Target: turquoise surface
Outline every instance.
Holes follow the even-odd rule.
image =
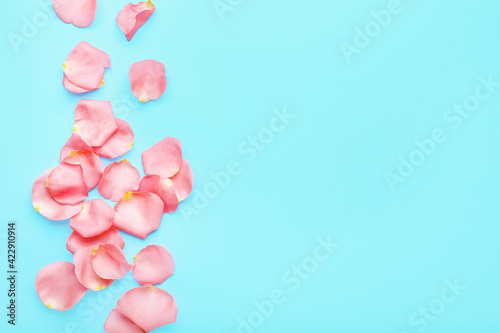
[[[58,164],[59,151],[72,132],[74,106],[82,98],[112,101],[116,116],[130,122],[136,138],[134,147],[125,157],[143,173],[140,153],[168,135],[179,138],[195,175],[194,193],[172,214],[165,215],[161,227],[144,241],[123,233],[129,260],[147,244],[162,244],[172,252],[176,265],[175,275],[160,286],[174,296],[180,311],[176,323],[154,330],[159,333],[231,332],[244,333],[318,332],[325,333],[499,332],[500,326],[500,222],[499,200],[500,182],[500,84],[499,1],[485,0],[470,2],[415,0],[302,1],[220,0],[155,2],[156,12],[129,43],[114,22],[125,1],[99,1],[94,25],[82,30],[60,21],[46,1],[20,1],[3,6],[4,16],[0,24],[2,110],[0,124],[1,141],[0,242],[0,332],[102,333],[104,321],[122,293],[137,285],[131,274],[102,292],[88,292],[81,302],[67,312],[51,311],[40,302],[33,286],[38,270],[51,262],[73,259],[64,246],[71,231],[67,221],[56,222],[45,219],[31,207],[31,184],[43,171]],[[106,71],[104,87],[94,92],[77,96],[62,88],[62,64],[69,53],[82,39],[110,54],[112,67]],[[160,99],[143,104],[133,100],[127,75],[131,63],[150,58],[165,63],[168,88]],[[16,326],[8,325],[7,222],[17,222]]]

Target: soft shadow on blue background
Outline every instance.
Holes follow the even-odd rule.
[[[1,260],[1,332],[103,332],[104,321],[122,293],[137,285],[130,275],[100,293],[89,292],[79,305],[64,313],[47,309],[39,300],[33,287],[37,271],[50,262],[73,259],[64,244],[71,231],[67,222],[48,221],[31,208],[31,184],[41,172],[58,164],[59,151],[71,133],[74,107],[81,98],[111,100],[117,116],[130,122],[136,137],[135,146],[125,157],[143,172],[139,153],[168,135],[179,138],[195,175],[195,190],[175,214],[165,215],[161,228],[144,241],[124,234],[128,259],[148,244],[162,244],[172,252],[177,267],[174,275],[161,286],[174,296],[180,310],[177,323],[155,330],[159,333],[224,332],[357,332],[497,332],[500,328],[499,245],[500,85],[456,128],[445,117],[448,109],[474,95],[481,76],[500,82],[499,3],[492,0],[469,2],[401,1],[398,13],[347,61],[340,45],[355,43],[357,26],[362,29],[374,19],[371,13],[393,5],[384,0],[290,2],[286,1],[235,1],[221,20],[211,1],[157,1],[154,15],[128,43],[114,21],[124,2],[99,1],[94,25],[80,30],[51,16],[43,23],[43,6],[35,2],[19,2],[5,9],[0,32],[2,103],[0,129],[2,134],[1,251],[5,250],[6,223],[11,219],[18,222],[18,316],[15,328],[6,324],[6,259]],[[71,94],[62,87],[62,64],[73,47],[83,39],[110,54],[112,66],[105,74],[105,85],[97,91],[82,95]],[[127,72],[132,62],[153,58],[167,65],[167,92],[158,100],[139,105],[132,100]],[[447,137],[391,190],[385,173],[397,173],[400,163],[418,149],[415,140],[426,141],[437,127]],[[8,40],[35,16],[42,21],[16,52]],[[238,170],[226,181],[214,182],[213,177],[227,168],[228,163]],[[285,110],[291,115],[283,127],[272,119]],[[336,248],[317,248],[330,237]],[[280,126],[278,131],[268,131],[271,122]],[[249,148],[260,134],[257,148]]]

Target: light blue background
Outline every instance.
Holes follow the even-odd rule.
[[[39,300],[33,287],[37,271],[50,262],[73,259],[64,246],[70,231],[68,223],[46,220],[32,208],[30,196],[32,183],[39,174],[58,163],[59,151],[71,133],[74,107],[81,98],[112,100],[117,115],[130,123],[136,136],[135,146],[125,157],[141,170],[140,153],[167,135],[179,138],[195,174],[195,192],[202,192],[211,181],[210,172],[220,172],[230,160],[239,161],[242,170],[208,205],[186,220],[180,210],[164,217],[161,228],[143,241],[124,234],[128,259],[148,244],[163,244],[172,252],[176,265],[175,275],[161,285],[175,297],[179,308],[178,321],[154,332],[237,332],[238,318],[248,318],[256,309],[254,302],[267,299],[275,288],[286,292],[286,299],[254,332],[416,332],[424,326],[409,323],[409,316],[439,299],[447,281],[457,280],[468,288],[425,328],[424,332],[497,332],[500,328],[499,209],[500,171],[500,88],[455,130],[442,118],[447,109],[474,93],[480,75],[500,80],[499,1],[402,1],[403,10],[348,64],[339,46],[343,42],[352,43],[356,29],[371,21],[370,11],[386,8],[389,1],[381,0],[291,2],[255,0],[242,2],[220,20],[210,1],[156,1],[156,13],[128,43],[114,20],[124,1],[99,1],[96,19],[90,28],[78,29],[51,16],[16,54],[9,41],[9,33],[21,34],[23,20],[43,11],[36,1],[20,1],[5,8],[0,31],[2,103],[1,120],[1,225],[12,219],[18,222],[19,277],[18,326],[6,325],[6,255],[1,254],[1,332],[102,332],[103,322],[123,292],[137,285],[134,281],[117,283],[106,295],[90,291],[78,306],[64,313],[47,309]],[[69,52],[82,39],[110,54],[112,66],[105,74],[105,85],[97,91],[82,95],[71,94],[62,87],[62,65]],[[131,96],[127,70],[132,63],[145,59],[155,59],[166,64],[168,83],[167,91],[158,101],[129,106],[121,102],[122,96]],[[413,140],[429,138],[434,128],[443,128],[448,139],[392,193],[383,174],[397,171],[400,156],[408,157],[416,147]],[[330,237],[341,246],[293,291],[282,277],[294,265],[313,255],[319,237]],[[237,147],[269,125],[275,110],[285,108],[296,117],[250,162]],[[180,207],[196,207],[193,194]],[[94,311],[87,302],[94,301],[100,308]],[[2,238],[1,253],[7,252]]]

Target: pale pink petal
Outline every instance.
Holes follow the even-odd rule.
[[[147,192],[127,192],[115,206],[115,214],[113,224],[114,227],[118,229],[140,238],[145,239],[147,235],[155,230],[159,227],[163,213],[163,201],[155,194]]]
[[[101,160],[97,154],[90,150],[85,151],[74,151],[70,152],[66,158],[61,162],[73,165],[78,165],[82,167],[83,177],[89,191],[94,188],[98,185],[102,177],[103,169],[103,165]]]
[[[59,203],[69,205],[75,205],[81,202],[87,198],[88,194],[87,186],[84,180],[81,165],[73,165],[65,163],[60,163],[48,176],[45,184],[51,196]]]
[[[102,243],[113,244],[123,249],[125,244],[123,239],[119,232],[113,227],[108,229],[108,230],[101,234],[96,236],[87,238],[82,236],[77,232],[75,231],[71,233],[67,240],[66,247],[71,253],[75,254],[77,250],[87,247],[92,246],[96,246]]]
[[[98,188],[98,192],[105,198],[115,202],[119,201],[125,193],[132,191],[137,191],[141,179],[139,171],[128,161],[125,159],[119,162],[115,162],[107,166],[104,171],[103,176]]]
[[[60,161],[63,161],[64,158],[68,156],[70,152],[75,151],[88,151],[86,150],[94,151],[86,142],[82,140],[80,135],[75,133],[73,133],[68,140],[61,150],[60,155]]]
[[[83,201],[73,205],[64,205],[54,200],[54,199],[50,194],[45,184],[47,179],[47,175],[40,175],[35,181],[32,188],[32,202],[34,207],[40,214],[49,219],[54,220],[63,220],[68,219],[79,213],[83,204]],[[50,169],[45,173],[49,173],[54,169]]]
[[[66,75],[67,74],[64,74],[63,79],[63,85],[69,92],[80,94],[78,93],[83,93],[95,90],[97,89],[87,89],[76,86],[73,82],[70,81]]]
[[[181,168],[177,174],[170,178],[173,183],[173,186],[179,202],[184,200],[188,197],[192,190],[193,186],[193,174],[191,169],[187,160],[183,160]]]
[[[70,227],[84,237],[95,237],[107,231],[112,225],[114,214],[114,209],[101,199],[93,199],[93,200],[84,202],[83,206],[78,214],[71,218],[70,223]]]
[[[95,248],[93,252],[92,266],[96,274],[105,279],[120,279],[128,273],[132,269],[132,265],[128,263],[125,255],[121,248],[113,244],[101,244]]]
[[[91,146],[101,146],[107,141],[118,128],[112,110],[111,103],[108,101],[102,101],[81,99],[78,103],[75,109],[75,122],[73,127],[73,131],[79,134],[84,141]]]
[[[138,283],[142,285],[148,285],[161,284],[173,274],[174,270],[174,262],[172,256],[168,250],[162,246],[158,245],[150,245],[141,250],[134,258],[133,274]]]
[[[91,25],[94,20],[96,12],[97,6],[96,0],[52,0],[52,4],[55,12],[60,19],[65,23],[70,24],[70,23],[77,27],[83,28]]]
[[[174,298],[166,291],[150,285],[146,286],[138,287],[130,290],[123,295],[118,301],[115,309],[145,331],[149,332],[158,327],[175,322],[177,317],[178,310]]]
[[[113,309],[108,316],[104,325],[104,330],[108,333],[147,333],[129,319],[121,314],[120,312],[115,309]]]
[[[104,84],[103,77],[106,68],[110,67],[110,59],[108,54],[103,51],[96,48],[86,42],[82,41],[71,51],[63,65],[64,74],[63,83],[68,90],[75,92],[84,92],[98,89]]]
[[[103,157],[110,158],[115,158],[124,154],[128,152],[132,147],[134,143],[134,135],[132,130],[130,126],[127,122],[122,120],[118,118],[115,118],[116,124],[118,128],[111,136],[102,146],[98,147],[94,147],[96,152]]]
[[[119,26],[121,31],[126,34],[126,38],[130,41],[139,28],[150,18],[156,8],[150,0],[146,2],[140,2],[136,5],[130,3],[124,6],[117,16],[116,20]]]
[[[160,62],[153,60],[144,60],[139,62],[138,62],[131,65],[129,73],[129,77],[133,94],[142,102],[146,102],[150,100],[158,99],[165,91],[167,84],[167,80],[165,76],[165,66]]]
[[[143,192],[148,192],[153,193],[159,196],[163,202],[164,206],[164,213],[171,213],[175,211],[178,207],[179,202],[172,182],[169,178],[163,177],[156,175],[150,175],[142,178],[138,191]]]
[[[94,256],[95,245],[77,250],[73,257],[73,261],[75,265],[75,273],[78,280],[83,285],[89,289],[96,291],[104,289],[108,287],[113,281],[113,279],[104,279],[97,275],[93,268],[92,264],[92,260]]]
[[[80,301],[85,294],[87,290],[78,280],[75,274],[75,267],[72,263],[64,261],[59,261],[48,265],[42,268],[38,273],[35,280],[35,288],[38,295],[43,304],[49,308],[61,311],[65,311],[73,307],[76,303]]]
[[[180,141],[178,139],[171,137],[167,137],[146,150],[142,154],[142,162],[146,175],[157,175],[169,178],[175,175],[180,170],[182,163],[182,150]]]

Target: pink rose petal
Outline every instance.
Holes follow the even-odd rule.
[[[111,136],[102,146],[98,147],[94,147],[95,151],[100,155],[107,158],[115,158],[120,156],[126,153],[133,147],[134,141],[134,135],[132,130],[130,126],[127,122],[122,120],[118,118],[115,118],[116,124],[118,128]]]
[[[148,234],[158,229],[163,213],[163,201],[155,194],[147,192],[127,192],[115,206],[115,214],[113,224],[114,227],[118,229],[140,238],[145,239]]]
[[[97,6],[96,0],[52,0],[52,4],[55,12],[60,19],[65,23],[69,24],[73,24],[74,26],[82,28],[90,26],[94,20],[96,12]]]
[[[93,200],[84,202],[83,206],[78,214],[71,218],[70,223],[70,227],[84,237],[95,237],[107,231],[112,225],[114,214],[114,209],[101,199],[93,199]]]
[[[63,65],[64,75],[63,80],[63,84],[69,91],[77,93],[85,92],[98,89],[104,84],[103,77],[106,68],[110,68],[110,59],[108,54],[83,41],[82,41],[71,51]]]
[[[126,38],[130,41],[139,28],[149,19],[155,10],[155,7],[151,1],[145,2],[140,2],[136,5],[130,3],[124,6],[117,16],[116,20],[118,24],[121,31],[126,34]]]
[[[146,175],[157,175],[169,178],[175,175],[180,170],[182,163],[182,150],[180,141],[178,139],[170,137],[165,138],[142,153],[142,162]]]
[[[172,296],[166,291],[150,285],[147,286],[134,288],[125,293],[118,301],[115,309],[145,331],[149,332],[161,326],[172,323],[176,321],[178,309]]]
[[[97,275],[93,268],[92,264],[92,260],[94,256],[95,247],[93,246],[88,247],[77,250],[73,257],[73,261],[75,265],[75,273],[78,280],[83,285],[89,289],[96,291],[104,289],[108,287],[113,281],[112,279],[104,279]]]
[[[60,261],[48,265],[42,268],[38,273],[35,280],[35,289],[41,301],[49,308],[61,311],[65,311],[73,307],[76,303],[80,301],[85,294],[87,290],[78,280],[74,271],[74,266],[72,263],[64,261]]]
[[[165,66],[160,62],[153,60],[144,60],[139,62],[138,62],[131,65],[129,73],[129,77],[133,94],[142,102],[158,99],[165,91],[167,84],[167,80],[165,76]]]
[[[172,182],[169,178],[163,177],[156,175],[150,175],[142,178],[138,191],[143,192],[148,192],[153,193],[159,196],[163,202],[164,206],[164,213],[171,213],[175,211],[178,207],[179,202]]]
[[[113,309],[108,316],[104,325],[104,330],[108,333],[147,333],[129,319],[121,314],[120,312],[115,309]]]
[[[103,165],[101,160],[97,154],[90,150],[85,151],[73,151],[68,154],[68,156],[61,162],[73,165],[77,165],[81,166],[84,180],[87,186],[87,190],[89,191],[94,188],[98,185],[102,177],[103,171]]]
[[[139,172],[130,162],[125,159],[119,162],[115,162],[109,165],[105,168],[101,182],[98,188],[98,192],[105,198],[115,202],[119,201],[125,193],[137,190],[141,179]]]
[[[81,202],[87,198],[88,194],[87,186],[84,180],[82,169],[80,165],[73,165],[65,163],[61,163],[55,168],[52,171],[47,178],[46,183],[47,188],[51,196],[59,203],[69,205],[75,205]]]
[[[78,103],[75,109],[75,122],[73,127],[73,131],[79,134],[84,141],[91,146],[100,146],[104,144],[118,128],[112,110],[111,103],[108,101],[102,101],[81,99]]]
[[[171,177],[171,181],[173,182],[173,186],[179,202],[184,200],[188,197],[192,190],[193,186],[193,174],[191,169],[187,160],[183,160],[182,166],[178,173]]]
[[[134,258],[133,274],[138,283],[142,285],[148,285],[161,284],[173,274],[174,270],[174,262],[172,256],[168,250],[162,246],[158,245],[150,245],[141,250]]]
[[[35,181],[32,188],[32,202],[34,207],[40,214],[49,219],[54,220],[63,220],[68,219],[79,213],[83,204],[83,201],[73,205],[64,205],[54,200],[54,199],[50,194],[45,184],[47,179],[47,175],[54,169],[49,169],[46,174],[38,177]]]
[[[68,140],[61,150],[60,155],[60,161],[62,162],[64,158],[68,156],[72,151],[94,151],[86,142],[82,140],[80,135],[75,133],[73,133]]]
[[[69,80],[65,74],[64,73],[63,80],[63,86],[70,92],[78,94],[92,91],[97,89],[88,89],[82,88],[77,86]],[[103,83],[103,81],[100,82]]]
[[[96,246],[102,243],[113,244],[123,249],[125,244],[123,239],[119,232],[113,227],[108,229],[108,230],[101,234],[96,236],[87,238],[82,236],[76,231],[71,233],[67,240],[66,247],[71,253],[75,254],[77,250],[87,247],[92,246]]]
[[[126,275],[133,267],[128,263],[125,255],[121,248],[113,244],[100,244],[94,249],[93,254],[92,265],[95,272],[98,275],[102,278],[109,279],[120,279]]]

